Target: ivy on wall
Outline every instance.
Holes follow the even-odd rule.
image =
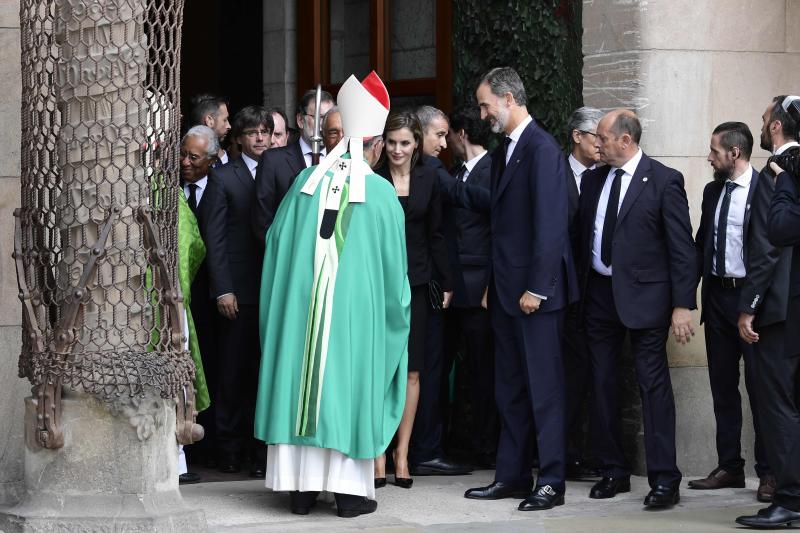
[[[454,100],[456,104],[474,99],[475,86],[481,75],[491,68],[499,66],[512,66],[520,75],[527,91],[529,111],[562,145],[566,145],[566,123],[571,112],[582,105],[582,0],[455,0],[454,5]]]

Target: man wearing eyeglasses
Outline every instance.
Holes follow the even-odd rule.
[[[253,438],[253,418],[260,358],[258,331],[258,297],[261,274],[262,252],[258,242],[250,230],[252,200],[255,188],[254,181],[259,158],[269,147],[274,124],[270,113],[262,106],[248,106],[237,112],[233,122],[233,140],[241,147],[241,156],[221,167],[211,170],[199,212],[200,226],[207,250],[206,259],[209,273],[210,297],[215,300],[217,311],[215,330],[218,340],[219,358],[215,373],[218,379],[216,390],[211,392],[216,409],[215,417],[219,455],[218,467],[222,472],[233,473],[240,471],[243,462],[249,461],[251,477],[264,477],[265,451],[263,444]]]
[[[311,141],[314,134],[314,118],[316,107],[315,90],[308,90],[302,98],[296,116],[296,123],[301,133],[300,140],[284,147],[264,151],[259,159],[255,183],[255,194],[253,202],[251,219],[252,229],[257,240],[263,247],[267,230],[271,224],[278,207],[298,174],[303,170],[312,165],[312,156]],[[323,90],[320,105],[320,121],[335,104],[331,94]],[[321,157],[323,159],[326,152],[323,147]]]

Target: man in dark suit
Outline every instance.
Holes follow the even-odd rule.
[[[492,155],[492,188],[490,274],[488,290],[488,302],[495,342],[495,392],[502,425],[497,451],[495,480],[490,486],[466,490],[465,498],[494,499],[517,496],[527,498],[517,507],[523,511],[548,509],[564,503],[565,480],[564,433],[565,406],[561,339],[564,310],[577,296],[577,286],[568,235],[567,167],[564,156],[555,140],[535,123],[527,110],[525,88],[518,74],[508,66],[486,72],[477,88],[476,95],[483,119],[488,119],[494,132],[506,134],[505,141]],[[536,485],[532,491],[531,436],[535,431],[540,467]]]
[[[209,296],[209,284],[205,259],[199,267],[191,286],[191,311],[200,350],[201,358],[206,380],[206,385],[212,399],[208,408],[198,414],[197,421],[204,429],[204,439],[186,448],[187,457],[191,464],[204,464],[212,467],[216,465],[216,429],[214,411],[216,405],[214,397],[217,381],[216,337],[213,333],[216,310],[215,304]],[[196,218],[208,181],[208,174],[212,164],[216,162],[219,149],[218,137],[212,129],[203,125],[197,125],[189,129],[182,139],[180,152],[181,186],[189,207]],[[184,483],[192,483],[200,480],[200,476],[192,471],[179,475],[179,482]]]
[[[211,298],[215,299],[218,312],[216,326],[220,359],[218,366],[218,385],[215,391],[217,438],[220,451],[219,470],[230,473],[238,472],[244,459],[249,456],[251,477],[263,477],[266,465],[264,445],[253,438],[253,422],[260,358],[258,331],[258,303],[262,261],[262,251],[250,228],[254,180],[258,158],[269,147],[273,124],[270,114],[261,106],[249,106],[236,113],[233,126],[234,140],[241,146],[241,157],[211,171],[199,213],[199,223],[206,246]]]
[[[443,376],[447,375],[444,353],[444,309],[430,310],[426,323],[425,356],[424,365],[420,372],[420,389],[419,400],[413,428],[409,453],[409,470],[411,475],[464,475],[472,471],[469,467],[456,463],[445,456],[443,448],[443,421],[442,402]],[[422,164],[435,170],[439,178],[439,188],[442,192],[441,199],[442,209],[449,204],[455,190],[452,177],[448,174],[438,157],[442,150],[447,147],[446,138],[449,126],[447,116],[440,110],[431,106],[421,106],[415,112],[423,130]],[[434,272],[434,279],[441,283],[445,277],[443,272]]]
[[[471,440],[462,447],[472,453],[472,463],[480,467],[494,467],[499,425],[494,398],[494,362],[489,314],[481,305],[483,293],[488,283],[490,236],[490,215],[447,204],[443,218],[444,228],[453,274],[454,295],[449,308],[445,314],[446,350],[450,353],[449,362],[459,348],[463,349],[465,369],[463,373],[469,392],[468,401],[471,425],[461,429]],[[491,189],[491,158],[486,150],[489,134],[488,124],[480,118],[480,109],[473,104],[459,107],[450,116],[450,126],[447,141],[455,156],[464,162],[453,170],[453,177],[460,182]]]
[[[785,312],[785,321],[761,327],[755,331],[743,323],[742,334],[748,340],[757,344],[755,364],[757,379],[759,416],[766,454],[776,478],[776,485],[772,504],[754,515],[737,517],[736,522],[742,525],[761,528],[781,527],[800,523],[800,411],[798,411],[800,367],[800,258],[797,245],[800,241],[800,215],[796,177],[790,176],[773,162],[762,173],[769,184],[778,175],[767,220],[767,236],[773,245],[784,247],[784,254],[792,253],[788,279],[776,275],[769,289],[777,299],[784,298],[780,311]],[[775,155],[793,155],[800,158],[800,146],[797,141],[800,122],[800,108],[792,110],[796,97],[781,96],[775,97],[762,116],[761,147]]]
[[[585,175],[582,181],[578,218],[580,226],[577,255],[583,290],[583,308],[586,337],[592,362],[595,431],[593,443],[601,465],[603,478],[590,491],[590,498],[608,498],[630,490],[630,471],[622,451],[619,401],[618,362],[625,336],[629,334],[637,378],[642,397],[647,468],[651,490],[643,502],[647,507],[668,507],[678,502],[681,474],[676,464],[674,400],[667,359],[666,344],[670,326],[679,342],[687,343],[693,333],[691,309],[695,308],[696,258],[682,174],[648,157],[640,148],[641,126],[635,114],[628,110],[614,110],[599,122],[595,141],[602,161],[608,164]]]
[[[296,123],[302,134],[298,142],[264,151],[259,157],[255,181],[255,195],[253,201],[251,228],[256,238],[263,246],[267,231],[283,198],[299,173],[312,164],[312,151],[311,144],[314,133],[314,118],[316,106],[315,91],[310,89],[302,97],[296,115]],[[320,106],[320,121],[334,104],[334,99],[330,93],[323,91]],[[323,147],[321,157],[324,157],[325,151]]]
[[[781,254],[766,238],[766,218],[773,187],[770,178],[759,175],[749,164],[754,139],[746,123],[728,122],[718,126],[712,134],[708,160],[714,170],[714,181],[706,185],[703,195],[701,221],[696,237],[698,272],[702,277],[702,308],[701,323],[705,323],[705,336],[709,375],[716,423],[716,443],[719,465],[706,478],[690,481],[689,488],[704,490],[745,486],[744,461],[741,455],[741,436],[742,422],[739,362],[744,358],[746,387],[749,396],[755,431],[755,470],[761,481],[757,495],[759,501],[771,501],[774,485],[763,448],[764,435],[760,430],[757,402],[754,346],[740,336],[740,325],[744,323],[751,327],[755,318],[758,327],[785,321],[785,299],[769,287],[776,274],[776,263]]]
[[[590,374],[591,366],[582,325],[580,319],[580,302],[575,302],[569,306],[566,313],[563,340],[563,355],[565,370],[566,410],[566,478],[580,480],[596,476],[597,471],[586,463],[585,448],[590,442],[584,428],[591,387]],[[583,175],[594,169],[599,160],[599,154],[594,141],[598,122],[604,114],[600,111],[589,107],[581,107],[573,112],[567,125],[570,137],[570,152],[566,159],[570,171],[567,177],[567,184],[569,208],[569,231],[574,253],[577,236],[576,218]]]

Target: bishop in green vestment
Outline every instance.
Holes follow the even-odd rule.
[[[363,158],[362,138],[381,135],[388,110],[388,93],[374,73],[360,84],[353,76],[343,86],[338,96],[345,136],[320,165],[302,171],[280,205],[266,238],[260,302],[260,331],[262,351],[255,421],[255,436],[269,444],[266,486],[275,490],[297,491],[314,496],[315,491],[328,490],[336,493],[340,516],[354,516],[375,510],[375,502],[347,500],[344,495],[374,496],[373,459],[385,451],[399,424],[405,403],[410,294],[407,276],[404,214],[391,184],[372,172]],[[309,507],[299,499],[292,504],[293,513],[305,514]]]

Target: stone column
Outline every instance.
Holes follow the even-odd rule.
[[[747,123],[758,141],[762,113],[775,95],[800,92],[800,0],[584,0],[584,102],[599,108],[629,107],[636,110],[643,124],[642,148],[649,155],[683,172],[694,229],[698,226],[703,187],[713,176],[706,159],[711,132],[721,122],[735,120]],[[702,329],[698,313],[693,314],[697,334],[686,348],[670,342],[668,349],[677,410],[678,463],[685,475],[705,475],[718,464],[714,442],[715,428]],[[744,420],[742,446],[748,475],[752,475],[753,430],[744,385],[742,380]],[[754,146],[753,167],[763,166],[767,153]],[[640,459],[644,455],[640,437]]]
[[[284,109],[292,127],[296,127],[294,120],[297,101],[297,49],[298,27],[296,2],[292,0],[263,0],[263,15],[264,19],[263,28],[263,82],[265,105],[269,107],[277,106]]]

